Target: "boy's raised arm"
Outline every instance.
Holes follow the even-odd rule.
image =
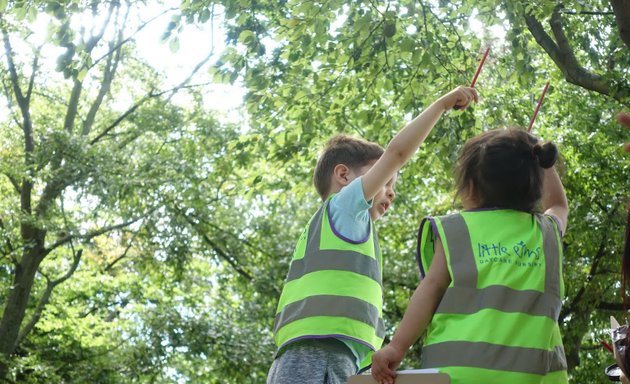
[[[459,86],[433,103],[419,115],[407,124],[394,138],[389,144],[381,157],[363,177],[363,191],[366,200],[371,200],[378,192],[413,155],[428,135],[438,120],[444,112],[457,106],[464,110],[473,100],[478,102],[478,95],[474,88]]]

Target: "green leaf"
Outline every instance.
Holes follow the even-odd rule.
[[[198,20],[199,23],[203,23],[207,22],[210,18],[211,17],[211,13],[209,9],[208,8],[204,8],[199,15]]]
[[[30,6],[29,8],[28,6],[27,19],[28,21],[32,23],[33,22],[36,20],[38,12],[36,7],[32,6]]]
[[[77,80],[82,81],[83,81],[88,71],[88,69],[87,68],[83,68],[78,72],[77,76]]]
[[[26,6],[20,6],[22,7],[15,8],[15,15],[17,20],[19,21],[24,20],[25,16],[26,18],[27,12],[28,10]]]
[[[416,45],[414,40],[408,37],[404,37],[399,45],[402,52],[413,52],[415,48],[415,44]]]
[[[254,41],[255,37],[254,33],[250,30],[244,30],[239,34],[238,41],[241,43],[248,45],[253,41]]]

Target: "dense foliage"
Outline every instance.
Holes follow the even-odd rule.
[[[630,108],[630,46],[627,2],[598,0],[589,2],[461,1],[318,2],[259,0],[184,0],[174,9],[160,2],[0,1],[0,25],[4,50],[0,72],[8,115],[1,120],[0,183],[0,374],[10,382],[263,382],[274,353],[270,327],[295,239],[319,203],[309,180],[319,147],[328,136],[343,131],[385,144],[407,120],[454,86],[469,83],[485,46],[493,51],[476,86],[484,99],[468,112],[451,112],[442,118],[417,156],[400,173],[394,207],[378,225],[385,261],[385,308],[389,335],[399,321],[419,278],[414,253],[417,225],[423,216],[458,210],[452,191],[452,171],[458,148],[468,138],[484,130],[503,125],[527,125],[545,81],[552,84],[534,129],[535,133],[558,144],[563,156],[562,177],[572,209],[565,241],[566,298],[561,323],[573,383],[605,383],[603,368],[613,361],[598,341],[606,335],[607,319],[623,310],[619,279],[620,257],[630,162],[618,147],[628,136],[614,120],[615,112]],[[163,34],[165,54],[176,54],[181,31],[191,25],[206,25],[225,34],[226,47],[214,65],[211,44],[198,43],[209,54],[177,85],[138,57],[134,34],[161,11],[173,18]],[[196,80],[207,72],[216,83],[236,83],[245,88],[243,125],[228,124],[209,109],[205,97],[211,86]],[[48,36],[44,44],[35,42],[35,20],[47,19]],[[406,367],[418,366],[419,347],[403,362]],[[45,60],[50,50],[56,53],[56,63]]]

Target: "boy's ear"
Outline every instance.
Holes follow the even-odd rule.
[[[348,185],[351,180],[349,176],[350,176],[350,168],[344,164],[338,164],[334,167],[333,172],[333,180],[343,186],[344,186]]]

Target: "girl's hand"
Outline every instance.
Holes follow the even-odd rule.
[[[395,370],[400,364],[404,356],[404,352],[401,352],[390,344],[375,353],[372,357],[372,366],[371,370],[372,376],[377,383],[382,384],[394,384],[396,374]]]
[[[441,97],[439,101],[442,105],[445,111],[456,107],[459,109],[466,109],[472,101],[478,102],[478,96],[477,92],[474,88],[468,87],[459,86],[447,94]]]

